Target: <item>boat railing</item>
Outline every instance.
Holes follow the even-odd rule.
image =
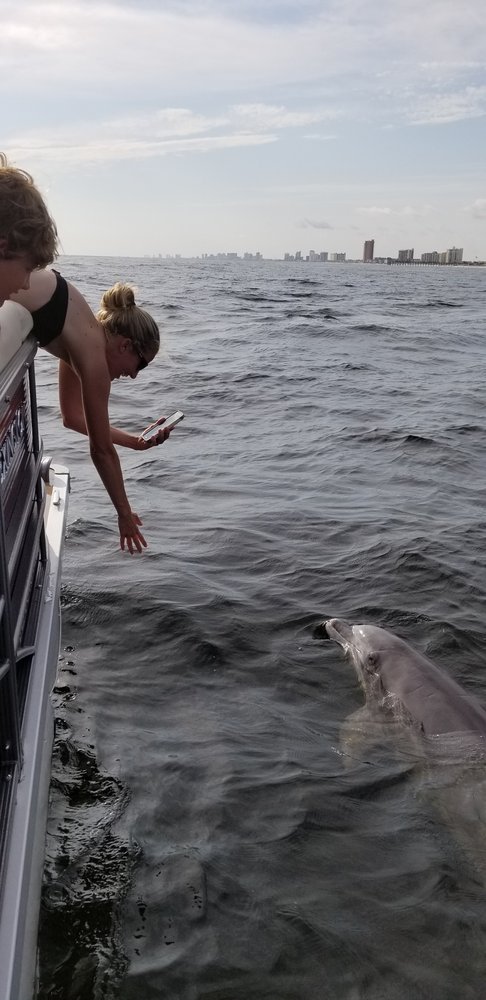
[[[69,484],[68,470],[56,468],[44,456],[38,428],[34,361],[37,345],[30,333],[31,316],[9,301],[0,308],[0,969],[0,1000],[30,996],[35,968],[35,939],[37,920],[28,910],[40,889],[44,844],[52,718],[49,693],[55,679],[60,641],[59,584]],[[15,335],[11,344],[7,342],[13,327]],[[29,958],[24,951],[30,935]]]

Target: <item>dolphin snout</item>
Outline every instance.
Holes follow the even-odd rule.
[[[337,618],[333,618],[324,620],[317,624],[314,629],[314,637],[328,639],[336,642],[345,649],[351,642],[353,637],[353,626],[344,621]]]
[[[318,639],[330,639],[327,630],[327,622],[324,620],[315,625],[313,632],[314,637]]]
[[[324,626],[328,637],[341,645],[348,643],[352,636],[352,626],[345,622],[336,618],[334,618],[325,622]]]

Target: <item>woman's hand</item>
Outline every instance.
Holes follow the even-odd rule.
[[[172,429],[165,429],[161,426],[157,434],[152,437],[148,440],[144,440],[141,434],[137,440],[136,450],[146,450],[154,446],[164,443],[168,438]],[[162,424],[166,417],[162,417],[153,423],[147,426],[142,433],[144,433]]]
[[[145,546],[147,548],[147,543],[138,526],[143,523],[139,516],[135,512],[131,511],[126,514],[119,514],[118,519],[120,538],[120,548],[123,550],[127,549],[133,555],[135,548],[140,554]]]

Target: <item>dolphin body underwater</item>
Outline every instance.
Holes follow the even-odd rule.
[[[353,759],[356,742],[363,750],[363,744],[381,740],[385,729],[394,742],[403,735],[406,756],[412,765],[411,773],[418,770],[422,783],[420,787],[471,862],[482,883],[486,887],[486,711],[478,701],[424,655],[411,647],[403,640],[381,627],[365,624],[352,625],[332,618],[321,625],[328,637],[338,643],[354,665],[366,696],[366,705],[352,714],[344,723],[341,738],[345,758]]]

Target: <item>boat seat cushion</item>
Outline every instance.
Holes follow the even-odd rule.
[[[0,373],[4,369],[20,347],[31,331],[33,324],[32,316],[25,308],[17,303],[7,300],[0,308]]]

